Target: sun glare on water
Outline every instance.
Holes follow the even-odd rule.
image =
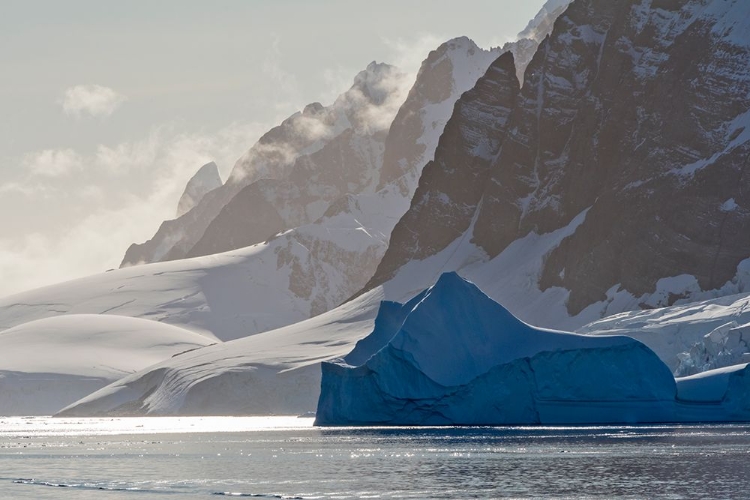
[[[255,417],[134,417],[112,418],[62,418],[40,417],[0,417],[0,438],[22,435],[27,436],[58,436],[140,434],[207,433],[228,432],[243,432],[308,428],[312,428],[314,417],[280,416],[257,416]]]

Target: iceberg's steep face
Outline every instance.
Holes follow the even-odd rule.
[[[534,328],[522,322],[455,273],[446,273],[428,290],[408,304],[383,303],[372,334],[358,343],[354,351],[344,358],[322,364],[321,390],[316,419],[317,425],[497,425],[520,424],[620,424],[670,422],[716,422],[750,420],[750,376],[746,363],[675,380],[666,364],[643,343],[625,336],[588,336]]]
[[[217,165],[213,162],[203,165],[189,181],[178,203],[176,214],[178,218],[193,208],[209,192],[221,186],[222,182]]]
[[[627,423],[671,420],[676,389],[673,376],[655,354],[638,341],[624,337],[590,337],[534,328],[518,320],[474,286],[453,273],[445,274],[414,305],[400,309],[387,305],[388,312],[380,316],[371,338],[386,344],[362,364],[353,367],[346,362],[358,362],[364,357],[351,355],[338,363],[324,363],[317,420],[320,425],[379,424],[412,425],[574,423]],[[404,311],[406,317],[389,340],[390,332]]]
[[[465,113],[460,105],[452,117],[460,131],[472,132],[491,145],[485,164],[475,162],[470,150],[460,155],[463,136],[447,127],[431,168],[425,168],[410,209],[393,230],[390,246],[367,290],[404,273],[421,290],[438,272],[456,270],[471,280],[494,273],[499,259],[507,263],[508,253],[523,245],[528,251],[515,255],[515,268],[529,267],[528,280],[520,291],[537,310],[552,310],[542,325],[576,327],[603,315],[641,307],[657,307],[741,291],[748,280],[738,269],[750,255],[750,234],[742,229],[750,220],[748,178],[744,173],[750,152],[750,30],[746,29],[748,4],[740,0],[695,0],[676,2],[575,0],[564,12],[529,64],[521,90],[511,78],[490,93],[479,93],[483,80],[474,88],[482,113]],[[571,228],[570,232],[542,250],[548,235]],[[501,282],[489,294],[504,301]],[[432,264],[417,272],[413,263],[430,260]],[[690,279],[674,280],[662,290],[663,280],[682,276]],[[498,119],[482,124],[483,118],[494,113]],[[390,300],[406,296],[387,292]],[[535,260],[532,271],[527,254]],[[502,101],[503,94],[517,97]]]
[[[691,376],[677,379],[677,404],[684,421],[706,422],[715,421],[750,421],[750,366],[745,363],[714,370]]]

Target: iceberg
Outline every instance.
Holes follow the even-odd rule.
[[[316,415],[316,425],[518,425],[635,424],[642,423],[750,420],[750,386],[745,365],[710,371],[696,378],[675,379],[667,365],[642,342],[626,336],[590,336],[537,328],[524,323],[456,273],[444,273],[433,286],[406,303],[382,302],[371,334],[357,343],[349,355],[322,364],[321,392]]]

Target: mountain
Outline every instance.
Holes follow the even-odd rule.
[[[743,174],[750,162],[750,4],[737,0],[696,0],[676,2],[576,0],[555,23],[553,32],[542,44],[526,70],[522,88],[510,75],[510,59],[460,100],[441,140],[433,163],[425,167],[410,208],[393,230],[388,250],[365,291],[384,284],[387,297],[396,300],[425,288],[443,271],[457,270],[525,320],[543,326],[574,328],[600,317],[629,309],[656,307],[734,293],[744,289],[748,278],[741,263],[750,256],[750,233],[742,229],[750,224],[750,178]],[[480,92],[491,84],[497,88],[491,92]]]
[[[513,53],[516,65],[516,73],[519,81],[523,83],[525,70],[536,52],[539,45],[552,31],[555,21],[565,11],[572,0],[548,0],[542,7],[535,17],[529,22],[525,29],[518,34],[516,41],[507,43],[500,49],[504,52],[509,50]]]
[[[191,210],[177,219],[164,222],[152,239],[141,245],[130,245],[121,266],[198,256],[230,250],[262,242],[277,233],[313,221],[322,215],[330,203],[341,195],[372,189],[381,160],[388,127],[402,102],[409,84],[405,75],[392,66],[373,62],[355,77],[352,87],[336,99],[331,106],[325,107],[318,103],[310,104],[265,134],[235,165],[226,183],[206,196]]]
[[[262,242],[279,232],[315,221],[337,197],[381,190],[394,181],[398,183],[403,196],[411,198],[422,168],[431,155],[446,120],[444,103],[453,103],[461,93],[471,88],[481,74],[499,54],[510,51],[516,55],[520,76],[541,41],[551,30],[554,19],[560,15],[569,1],[549,0],[516,41],[490,51],[480,49],[466,37],[457,38],[432,53],[420,70],[421,75],[411,91],[409,102],[404,102],[407,80],[392,67],[374,63],[356,77],[353,86],[328,107],[314,102],[265,135],[235,166],[226,184],[187,213],[173,221],[165,221],[152,239],[141,245],[132,245],[126,253],[122,266],[205,255],[236,249]],[[392,121],[398,109],[401,116]],[[464,51],[464,58],[454,55]]]
[[[370,185],[383,184],[376,192],[373,187],[358,194],[343,194],[325,206],[325,212],[313,222],[288,230],[257,245],[217,255],[130,267],[25,293],[0,300],[0,330],[34,320],[61,314],[116,314],[157,320],[226,341],[295,323],[335,307],[363,286],[372,274],[386,249],[388,235],[408,206],[414,185],[427,159],[433,155],[437,141],[458,97],[475,83],[496,56],[493,52],[480,49],[469,38],[459,38],[443,44],[427,57],[406,100],[394,119],[380,155],[391,167],[372,165],[359,171]],[[242,200],[259,186],[265,186],[282,200],[288,214],[298,213],[304,201],[288,195],[311,189],[320,189],[318,201],[346,188],[351,174],[337,170],[342,164],[314,164],[308,159],[354,141],[370,142],[381,133],[363,139],[350,130],[345,130],[316,152],[301,158],[296,164],[318,169],[284,181],[265,179],[251,184],[235,198]],[[295,120],[318,118],[327,113],[321,106],[310,106]],[[212,203],[226,192],[226,185],[208,193],[199,204]],[[354,87],[368,85],[373,75],[361,74]],[[417,147],[405,148],[402,137],[410,137]],[[296,181],[297,189],[279,190],[279,185],[290,186]],[[434,94],[430,92],[440,85],[445,92]],[[195,208],[175,223],[198,212]],[[374,65],[372,71],[391,70]],[[241,233],[239,222],[231,225]],[[339,103],[335,109],[350,109]],[[226,207],[233,207],[238,202],[233,200]]]
[[[497,52],[484,51],[465,37],[445,42],[424,61],[413,87],[394,120],[385,142],[384,163],[378,179],[378,191],[345,196],[331,204],[320,220],[283,233],[265,243],[219,255],[133,267],[7,299],[0,306],[0,324],[16,324],[34,317],[73,312],[113,312],[157,319],[228,341],[296,322],[334,307],[364,285],[387,248],[387,236],[407,207],[423,166],[433,155],[444,126],[458,97],[471,87],[497,57]],[[331,348],[339,355],[367,333],[368,323],[375,314],[375,306],[367,301],[346,313],[362,320],[340,319],[341,309],[331,317],[326,314],[283,331],[310,332],[311,339],[296,333],[286,341],[283,335],[247,337],[246,348],[227,342],[228,348],[201,352],[217,366],[234,367],[209,376],[204,385],[212,395],[213,407],[175,405],[183,397],[150,402],[137,411],[162,412],[193,412],[220,411],[238,414],[252,410],[236,407],[240,400],[231,395],[236,389],[224,377],[238,381],[255,372],[264,363],[263,396],[254,396],[254,411],[307,411],[314,409],[320,377],[318,363],[308,364],[310,350],[318,343],[327,357]],[[184,365],[161,369],[143,379],[132,377],[132,385],[154,388],[184,370],[185,381],[198,373],[187,367],[198,358],[183,358]],[[282,376],[273,353],[280,345],[285,367],[291,368],[290,351],[298,352],[299,366]],[[252,363],[235,358],[221,362],[217,359],[230,352],[255,352]],[[140,390],[113,391],[115,401],[127,394],[138,395]],[[162,395],[179,389],[172,385],[156,391]],[[341,338],[336,340],[331,328],[341,330]],[[214,381],[230,392],[218,391]],[[86,404],[87,411],[100,411]],[[293,381],[295,389],[284,385]]]
[[[214,162],[203,165],[189,181],[178,203],[176,215],[178,218],[190,210],[201,201],[202,198],[209,192],[221,186],[222,182],[219,173],[218,168]]]
[[[202,166],[190,179],[185,187],[185,190],[180,197],[180,201],[177,204],[177,218],[190,210],[201,201],[205,195],[222,185],[219,169],[213,161]]]

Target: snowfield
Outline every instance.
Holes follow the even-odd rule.
[[[302,414],[315,410],[320,384],[320,362],[344,354],[352,349],[357,341],[371,331],[381,297],[376,290],[348,304],[314,318],[276,330],[186,353],[124,378],[84,398],[60,412],[59,416],[150,415],[242,415]]]
[[[91,315],[76,314],[32,321],[0,332],[0,415],[49,415],[89,393],[132,373],[174,356],[209,345],[216,341],[205,336],[176,327],[147,320],[109,315]]]

